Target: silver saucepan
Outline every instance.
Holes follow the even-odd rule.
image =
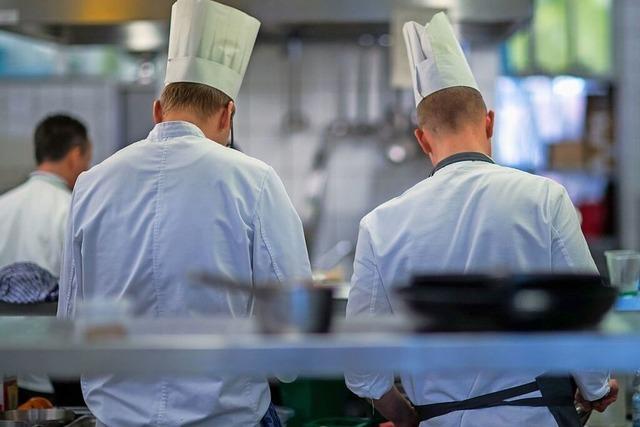
[[[244,293],[254,296],[256,301],[255,306],[256,319],[261,332],[268,334],[307,333],[325,333],[329,332],[331,324],[333,296],[333,288],[326,286],[316,286],[312,282],[292,283],[285,285],[268,284],[255,286],[250,284],[243,284],[224,278],[217,277],[207,273],[201,272],[190,275],[191,280],[197,283],[225,290]]]
[[[17,410],[9,410],[0,413],[0,420],[3,420],[17,423],[16,426],[22,425],[32,427],[41,426],[52,427],[65,425],[74,420],[75,415],[72,411],[59,408],[54,408],[50,409],[39,409]]]

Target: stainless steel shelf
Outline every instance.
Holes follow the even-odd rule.
[[[161,332],[159,328],[140,328],[126,339],[96,343],[75,341],[67,326],[52,319],[16,319],[0,318],[0,371],[7,373],[45,373],[62,376],[91,373],[154,374],[159,372],[181,374],[296,374],[313,376],[340,375],[347,370],[373,370],[399,373],[456,370],[479,370],[512,371],[541,370],[558,371],[606,369],[629,373],[640,367],[640,333],[630,331],[629,323],[618,323],[617,332],[554,333],[548,334],[442,334],[422,335],[394,332],[353,332],[343,326],[338,333],[320,336],[263,336],[254,334],[245,322],[239,326],[227,323],[221,328],[213,321],[187,321],[177,328]],[[205,334],[209,330],[223,330],[221,334]]]

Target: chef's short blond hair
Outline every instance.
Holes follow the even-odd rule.
[[[464,86],[457,86],[444,89],[433,93],[426,97],[418,104],[417,113],[418,125],[422,128],[426,127],[432,132],[441,134],[444,133],[454,133],[469,125],[480,122],[484,123],[484,119],[487,113],[487,109],[481,94],[479,91],[473,88]]]
[[[186,110],[196,114],[204,118],[216,113],[219,110],[226,107],[232,100],[231,98],[219,90],[203,84],[187,82],[177,82],[168,84],[164,89],[160,98],[160,102],[165,113],[176,110]]]

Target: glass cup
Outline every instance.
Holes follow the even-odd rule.
[[[632,250],[614,250],[610,251],[605,251],[605,254],[611,285],[617,288],[620,295],[625,296],[633,296],[637,295],[640,278],[640,253]]]

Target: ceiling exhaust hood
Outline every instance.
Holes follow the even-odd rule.
[[[453,21],[458,23],[462,37],[472,42],[490,42],[501,39],[530,19],[532,11],[532,0],[222,0],[221,2],[238,8],[258,17],[263,22],[260,38],[264,40],[285,38],[292,34],[302,38],[329,40],[350,38],[354,39],[363,34],[380,34],[388,32],[393,11],[399,7],[418,7],[449,11]],[[172,0],[0,0],[0,28],[46,40],[67,44],[107,44],[121,46],[132,51],[159,51],[166,48]]]
[[[172,0],[0,0],[0,25],[3,29],[45,40],[71,45],[94,44],[108,44],[121,46],[132,51],[156,51],[165,47],[168,30],[168,20],[170,15]]]

